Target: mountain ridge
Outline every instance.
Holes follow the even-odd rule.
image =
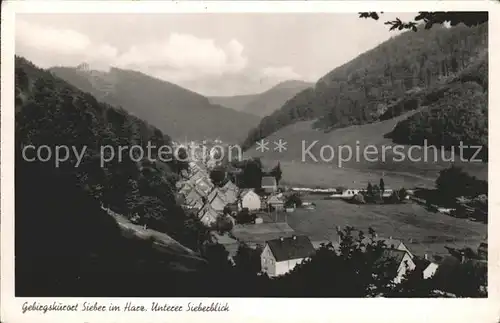
[[[99,100],[112,105],[121,107],[133,114],[164,130],[168,130],[172,138],[207,139],[214,139],[218,138],[227,141],[236,141],[241,140],[249,129],[259,122],[258,118],[250,114],[235,111],[215,104],[211,104],[207,98],[202,95],[173,83],[161,80],[141,72],[113,67],[108,72],[79,70],[73,67],[53,67],[48,69],[54,74],[80,89],[93,95]]]
[[[215,96],[209,97],[210,102],[224,106],[235,110],[244,112],[261,117],[265,117],[281,107],[286,102],[298,93],[306,88],[313,86],[313,83],[297,80],[288,80],[279,83],[267,90],[260,93],[231,96]]]
[[[261,139],[267,137],[282,128],[300,121],[315,120],[313,127],[323,131],[328,131],[353,125],[360,125],[380,121],[389,116],[394,117],[406,111],[418,109],[421,105],[420,100],[437,89],[457,75],[480,57],[487,48],[488,40],[488,25],[484,24],[476,27],[468,27],[460,25],[449,28],[442,27],[403,33],[386,41],[327,73],[312,87],[302,91],[286,102],[282,107],[263,119],[256,128],[252,129],[243,144],[245,150]],[[438,99],[430,97],[430,101]]]

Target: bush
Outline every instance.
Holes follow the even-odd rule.
[[[298,193],[294,193],[290,195],[285,199],[285,201],[284,206],[288,208],[289,207],[294,207],[292,206],[298,207],[302,206],[302,200],[299,194]]]
[[[233,222],[232,222],[230,217],[225,215],[219,215],[217,218],[215,223],[214,224],[214,229],[215,229],[221,234],[225,233],[226,232],[230,232],[233,228]]]
[[[236,223],[239,224],[243,224],[252,223],[255,221],[256,217],[256,215],[249,212],[248,208],[244,208],[243,210],[239,212],[236,216]]]
[[[358,204],[364,204],[366,203],[365,198],[363,195],[364,194],[357,194],[352,198],[352,202]]]

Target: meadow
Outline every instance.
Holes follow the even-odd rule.
[[[316,187],[357,186],[365,187],[370,182],[375,185],[382,176],[388,186],[394,188],[412,188],[416,186],[433,187],[440,170],[446,169],[452,164],[461,167],[470,174],[482,179],[486,180],[488,176],[488,164],[482,162],[464,161],[460,160],[458,146],[453,156],[449,151],[429,147],[425,152],[424,148],[401,145],[397,150],[391,139],[385,138],[385,134],[390,133],[398,122],[420,111],[416,110],[392,119],[360,126],[356,125],[327,132],[319,130],[313,128],[313,121],[301,121],[283,128],[266,138],[269,150],[262,152],[255,145],[245,152],[245,157],[260,157],[266,169],[273,168],[279,161],[283,172],[283,184]],[[347,146],[351,148],[352,158],[339,164],[340,146]],[[275,144],[281,139],[286,141],[286,150],[275,150]],[[377,150],[377,154],[370,154],[366,159],[363,153],[368,145]],[[325,146],[333,147],[334,155],[330,162],[330,149],[324,149],[324,159],[321,158],[321,149]],[[318,161],[314,161],[309,155],[305,154],[303,159],[304,148],[306,148],[317,141],[309,151]],[[347,160],[348,153],[345,149],[341,155]],[[356,150],[359,146],[360,158],[356,158]],[[405,155],[403,161],[398,151]]]
[[[444,246],[457,247],[463,247],[467,246],[476,249],[480,242],[484,241],[487,234],[487,225],[479,222],[475,222],[467,219],[459,219],[444,214],[430,212],[422,206],[412,202],[401,204],[373,205],[361,205],[351,204],[341,200],[329,200],[319,195],[304,196],[304,200],[316,203],[316,210],[298,209],[294,213],[280,214],[279,221],[286,221],[295,230],[296,234],[304,234],[309,236],[311,240],[318,241],[324,240],[333,241],[338,241],[337,226],[341,228],[352,226],[367,233],[370,227],[376,231],[379,237],[391,238],[402,240],[414,254],[422,256],[426,254],[431,255],[444,255],[449,254]]]

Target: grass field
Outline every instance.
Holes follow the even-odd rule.
[[[152,240],[154,248],[165,254],[165,259],[169,259],[171,268],[181,271],[195,271],[206,263],[206,260],[201,257],[190,249],[184,246],[166,234],[152,229],[144,229],[142,226],[134,224],[124,217],[119,215],[113,216],[122,231],[122,235],[128,238],[132,238],[144,240]]]
[[[269,141],[268,151],[262,152],[256,150],[256,146],[249,149],[245,154],[249,157],[260,157],[267,169],[273,166],[279,161],[283,172],[283,181],[290,185],[317,186],[366,186],[368,181],[377,182],[383,174],[388,186],[409,188],[416,186],[432,187],[440,170],[447,168],[453,163],[448,160],[452,154],[448,151],[435,150],[429,147],[426,154],[422,148],[413,148],[407,145],[403,145],[396,149],[392,140],[383,137],[393,129],[397,122],[406,118],[414,112],[410,112],[393,119],[359,126],[352,126],[328,132],[320,131],[312,128],[312,121],[299,122],[283,128],[265,139]],[[455,155],[453,164],[461,167],[469,173],[481,179],[487,179],[487,163],[469,162],[460,161],[459,155]],[[281,139],[287,141],[286,150],[281,152],[274,150],[276,142]],[[344,145],[350,147],[353,157],[348,161],[343,161],[339,166],[339,155],[346,159],[349,154],[347,150],[339,150]],[[315,161],[303,152],[315,141],[318,141],[309,152],[319,161]],[[372,146],[371,151],[376,150],[376,154],[369,154],[367,158],[363,153],[367,146]],[[321,153],[321,147],[333,147],[334,156],[330,161],[331,153],[330,148],[324,149],[323,160]],[[404,160],[400,156],[397,152],[404,153]]]
[[[327,200],[317,195],[310,195],[304,199],[316,203],[316,210],[297,209],[294,213],[280,214],[279,221],[286,221],[294,229],[297,234],[304,234],[309,236],[311,240],[317,241],[321,240],[338,241],[336,230],[337,226],[341,228],[352,226],[367,233],[370,226],[378,233],[379,237],[391,237],[402,240],[414,254],[422,256],[426,253],[430,255],[444,255],[448,253],[444,246],[457,247],[469,246],[475,250],[487,234],[487,225],[485,224],[464,219],[459,219],[443,214],[430,212],[418,204],[409,202],[405,204],[391,205],[360,205],[350,204],[341,200]]]
[[[284,223],[277,223],[271,222],[269,217],[266,222],[261,224],[251,224],[237,225],[233,228],[232,233],[233,236],[240,241],[247,242],[265,244],[266,241],[279,238],[280,237],[285,237],[293,235],[294,231],[288,224]]]

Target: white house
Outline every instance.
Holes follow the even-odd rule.
[[[359,189],[347,189],[339,193],[334,193],[329,197],[333,198],[337,198],[348,199],[353,197],[361,192],[363,192],[363,190]]]
[[[438,264],[431,262],[425,267],[425,268],[422,273],[423,274],[423,278],[426,279],[431,278],[436,272],[439,266]]]
[[[249,211],[258,210],[261,208],[261,200],[259,195],[252,190],[245,190],[241,193],[240,198],[240,209],[247,208],[248,208]]]
[[[297,265],[313,254],[315,250],[313,245],[308,237],[303,235],[301,236],[283,237],[267,241],[266,245],[261,254],[261,269],[271,277],[280,276],[292,270]]]

